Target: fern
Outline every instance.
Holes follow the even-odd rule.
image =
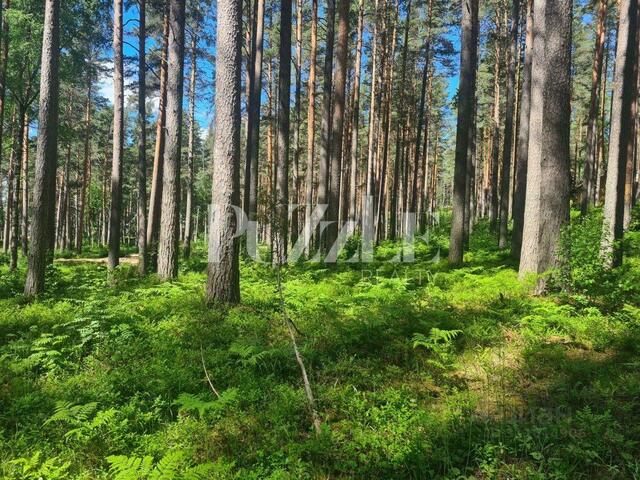
[[[147,478],[151,472],[153,467],[153,458],[149,456],[141,457],[130,457],[121,455],[107,457],[107,460],[110,464],[110,473],[113,477],[113,480],[139,480]]]
[[[57,402],[56,407],[52,416],[44,422],[44,425],[54,422],[62,422],[73,423],[75,424],[88,422],[89,417],[94,413],[97,407],[97,402],[92,402],[82,405],[75,405],[70,402]]]
[[[211,401],[204,401],[198,396],[188,393],[183,393],[172,403],[179,406],[181,411],[197,411],[200,419],[209,411],[219,413],[237,403],[239,395],[238,390],[234,388],[224,391],[218,399]]]
[[[181,467],[185,462],[185,455],[183,451],[175,450],[170,452],[160,460],[152,471],[149,477],[149,480],[172,480],[177,477],[177,474]]]
[[[217,469],[215,464],[209,463],[191,466],[184,451],[180,450],[175,450],[169,452],[155,464],[151,456],[137,457],[131,457],[120,455],[107,457],[110,467],[109,472],[114,480],[210,480],[217,477],[215,474]]]
[[[433,351],[438,349],[442,346],[449,346],[457,336],[461,334],[462,330],[443,330],[436,328],[432,328],[430,331],[428,336],[418,333],[414,334],[413,339],[413,348],[422,347]]]
[[[413,348],[423,347],[434,354],[435,358],[427,360],[428,363],[437,367],[443,370],[447,370],[453,366],[453,356],[451,352],[452,342],[463,332],[460,330],[443,330],[434,327],[430,331],[428,336],[416,332],[413,337]]]
[[[229,347],[229,351],[240,357],[238,361],[242,366],[256,367],[266,359],[268,358],[269,352],[265,350],[260,350],[257,346],[249,344],[237,342],[233,342]]]
[[[62,462],[56,457],[47,459],[41,462],[41,452],[37,451],[30,457],[23,457],[7,462],[13,472],[11,478],[18,478],[26,480],[38,480],[47,479],[51,480],[67,478],[67,472],[70,466],[70,462]]]
[[[197,411],[200,418],[202,418],[207,411],[212,410],[216,408],[216,401],[203,401],[202,399],[195,395],[187,393],[182,393],[173,403],[179,406],[181,411]]]

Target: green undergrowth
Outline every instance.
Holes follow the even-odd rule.
[[[588,225],[576,226],[566,239],[567,264],[547,297],[532,297],[530,283],[518,281],[515,261],[495,247],[493,235],[482,224],[474,232],[464,266],[453,270],[446,263],[446,230],[437,230],[428,246],[418,246],[414,263],[387,262],[398,254],[398,245],[383,243],[372,264],[299,264],[283,271],[286,308],[299,332],[298,341],[318,404],[323,433],[314,435],[299,370],[280,310],[276,276],[269,266],[242,262],[242,305],[228,310],[206,308],[203,295],[206,261],[204,245],[197,244],[191,260],[182,262],[178,281],[162,284],[152,277],[140,279],[131,265],[121,266],[110,281],[103,265],[55,263],[47,273],[48,292],[40,301],[28,303],[20,296],[25,267],[10,275],[4,266],[0,280],[0,479],[280,479],[363,478],[396,479],[545,479],[640,478],[640,232],[628,233],[626,265],[606,275],[591,263]]]

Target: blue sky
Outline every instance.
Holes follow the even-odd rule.
[[[200,88],[195,90],[201,92],[196,98],[196,118],[204,135],[213,119],[213,112],[214,108],[212,99],[213,87],[212,83],[213,71],[213,65],[207,62],[200,61],[199,68],[199,75],[206,78],[209,87],[204,90]],[[139,14],[137,4],[124,11],[125,33],[124,55],[130,57],[136,57],[138,53],[132,45],[137,45],[137,39],[133,34],[136,27],[136,21]],[[111,101],[113,100],[113,83],[111,74],[108,72],[99,79],[99,93]],[[458,82],[458,77],[455,75],[449,78],[448,90],[449,98],[453,98],[457,92]],[[459,46],[459,29],[456,27],[451,29],[447,37],[457,50]],[[151,103],[154,114],[157,110],[158,98],[149,97],[147,101]],[[185,89],[187,88],[189,59],[185,58]],[[125,85],[125,99],[131,96],[134,92]],[[153,40],[148,38],[147,45],[147,51],[154,47]],[[215,46],[210,47],[200,46],[207,49],[215,56]],[[135,83],[136,78],[127,78],[126,85]],[[363,68],[368,60],[365,52],[363,60]],[[108,51],[105,56],[109,58],[113,55]],[[213,29],[215,25],[208,25],[207,28]],[[323,16],[321,7],[318,15]],[[185,93],[185,108],[186,106],[187,98]],[[455,62],[459,61],[456,56]]]

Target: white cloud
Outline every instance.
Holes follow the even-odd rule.
[[[113,61],[109,60],[104,62],[101,64],[102,70],[98,78],[97,85],[97,90],[99,95],[107,99],[112,105],[114,100],[113,64]],[[135,92],[131,89],[126,87],[126,82],[125,85],[124,97],[125,99]]]

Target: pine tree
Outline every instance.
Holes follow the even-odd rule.
[[[158,274],[160,278],[167,279],[176,278],[178,271],[178,235],[180,212],[180,173],[182,142],[182,109],[184,74],[185,8],[185,0],[169,0],[169,20],[170,28],[168,48],[166,135],[164,149],[162,199],[159,243],[158,248]]]
[[[632,108],[635,92],[637,79],[634,75],[638,37],[638,0],[621,0],[615,68],[616,79],[614,83],[611,113],[611,129],[606,181],[602,250],[607,262],[614,267],[622,264],[623,249],[619,243],[622,239],[624,231],[625,178],[628,158],[633,155],[632,144],[629,139],[633,131],[632,126],[635,121]]]
[[[467,175],[467,161],[469,134],[472,124],[473,107],[475,95],[475,73],[477,58],[477,40],[478,4],[477,0],[463,0],[461,5],[462,9],[462,25],[460,83],[458,95],[458,115],[456,139],[453,208],[449,253],[449,262],[453,264],[460,264],[463,259],[466,179]]]
[[[43,294],[45,285],[45,267],[48,261],[47,256],[51,253],[53,230],[53,203],[55,196],[55,180],[57,165],[59,76],[60,0],[46,0],[41,62],[40,98],[37,154],[35,164],[35,178],[33,188],[33,214],[31,224],[31,247],[29,251],[28,267],[24,293],[29,296]]]
[[[240,299],[239,276],[238,240],[234,236],[236,228],[236,219],[232,207],[238,205],[240,194],[239,172],[240,168],[240,139],[241,119],[240,114],[241,50],[242,0],[218,0],[217,29],[216,85],[216,115],[215,138],[213,157],[212,206],[212,218],[209,242],[209,261],[206,294],[209,303],[238,303]]]
[[[570,183],[569,158],[570,99],[571,34],[572,0],[534,0],[534,33],[532,57],[531,98],[526,197],[520,270],[521,278],[530,273],[539,274],[545,273],[556,265],[556,256],[561,228],[569,219],[569,203]],[[545,279],[541,278],[536,289],[540,292],[546,287]]]

